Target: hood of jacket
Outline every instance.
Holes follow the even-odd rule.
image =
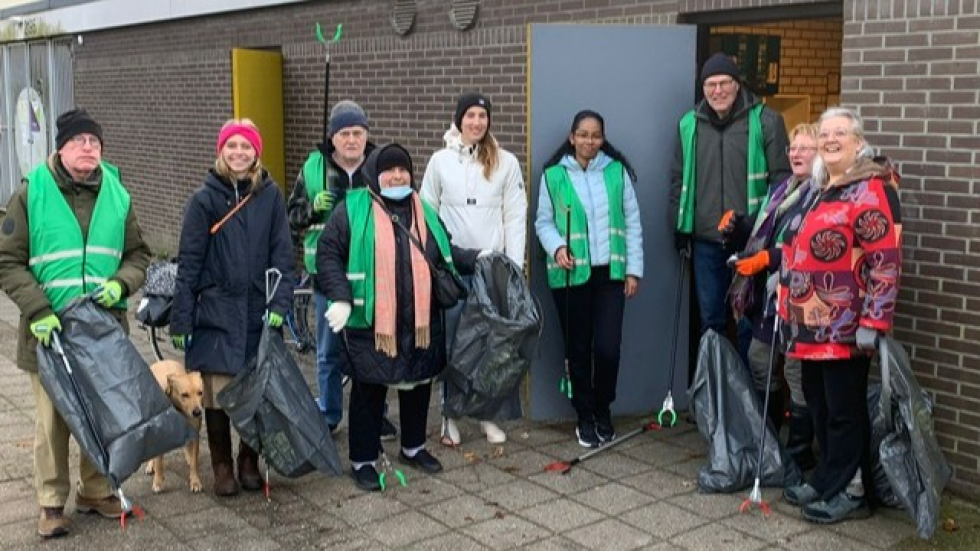
[[[892,179],[889,170],[871,159],[863,157],[856,160],[854,165],[846,171],[845,175],[838,181],[833,184],[828,184],[827,188],[838,187],[843,187],[853,183],[867,180],[876,177],[882,178],[887,184],[897,187],[897,182]]]
[[[226,198],[231,199],[239,200],[252,193],[258,194],[268,186],[273,183],[267,170],[263,169],[259,184],[253,187],[251,180],[247,179],[239,180],[233,183],[218,174],[212,167],[208,172],[205,179],[204,185],[209,188],[213,189]]]
[[[389,148],[398,148],[402,150],[408,158],[410,165],[414,165],[412,158],[408,151],[402,146],[398,144],[389,144],[378,148],[374,148],[363,164],[361,170],[366,186],[373,191],[380,194],[380,187],[378,167],[378,161],[381,153]],[[409,166],[409,172],[412,176],[410,185],[415,188],[414,171],[414,166]]]
[[[445,148],[455,152],[461,157],[468,158],[476,160],[480,147],[479,143],[472,145],[467,145],[463,142],[460,130],[452,123],[448,130],[444,133],[443,138]],[[494,142],[499,148],[499,144],[493,135],[489,134],[488,138]],[[489,128],[487,131],[489,133]]]
[[[603,171],[614,160],[604,152],[599,150],[596,157],[589,161],[588,167],[584,170],[573,155],[565,155],[558,163],[571,172],[586,172]]]

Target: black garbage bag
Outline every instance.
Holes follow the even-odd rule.
[[[183,445],[198,436],[181,413],[177,411],[156,381],[144,360],[113,315],[87,297],[70,302],[58,315],[62,325],[60,340],[64,353],[64,358],[53,349],[38,345],[39,375],[41,384],[78,443],[81,450],[108,479],[114,491],[144,462]],[[66,359],[71,369],[70,374],[65,364]]]
[[[881,388],[881,384],[869,384],[867,400],[869,415],[871,422],[871,432],[870,445],[872,469],[872,479],[875,490],[875,497],[881,505],[899,509],[902,505],[892,488],[885,471],[880,461],[879,450],[881,443],[887,435],[889,430],[879,413]]]
[[[712,330],[708,330],[700,341],[696,373],[687,394],[700,432],[708,442],[708,463],[701,468],[698,475],[698,489],[705,493],[730,493],[750,487],[754,484],[758,462],[762,408],[747,369],[732,344]],[[765,439],[760,477],[760,485],[779,487],[798,484],[802,479],[799,470],[780,443],[773,426],[767,419],[765,426]]]
[[[478,259],[469,294],[463,307],[445,375],[446,385],[445,415],[454,418],[467,416],[485,420],[505,420],[520,417],[521,413],[518,388],[530,365],[541,329],[541,317],[539,309],[531,294],[520,268],[503,254],[496,253],[487,257]]]
[[[329,429],[314,400],[302,374],[288,351],[280,333],[266,326],[263,330],[256,358],[217,395],[218,402],[227,413],[244,441],[253,449],[263,454],[268,464],[278,473],[289,478],[296,478],[316,470],[326,474],[338,476],[342,474],[342,465]]]
[[[941,495],[952,473],[936,440],[931,414],[931,404],[914,377],[910,360],[901,345],[889,338],[882,338],[879,347],[882,374],[881,395],[878,408],[872,412],[872,431],[884,433],[877,450],[877,456],[895,497],[916,524],[918,537],[925,539],[932,537],[939,518]]]

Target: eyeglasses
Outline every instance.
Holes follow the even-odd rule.
[[[586,132],[575,132],[574,135],[575,139],[582,141],[602,141],[604,138],[603,134],[599,133],[595,134],[591,134]]]
[[[734,83],[734,79],[730,78],[711,82],[708,81],[704,82],[703,87],[705,91],[711,91],[715,89],[719,89],[724,91],[728,91],[733,87]]]
[[[830,132],[823,132],[819,133],[817,137],[818,141],[826,141],[832,137],[839,140],[853,133],[850,129],[838,128]]]
[[[801,146],[788,146],[785,150],[787,155],[799,152],[799,153],[812,152],[817,150],[817,147]]]
[[[99,138],[93,135],[84,135],[80,134],[72,137],[69,141],[71,143],[75,146],[80,148],[85,146],[87,143],[92,149],[101,150],[102,144]]]

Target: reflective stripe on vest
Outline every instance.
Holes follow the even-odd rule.
[[[73,299],[92,291],[117,272],[121,261],[125,239],[126,220],[130,210],[130,196],[120,182],[117,169],[103,161],[101,186],[93,209],[85,243],[78,221],[46,164],[41,164],[28,174],[27,208],[30,239],[30,251],[29,268],[49,299],[55,312],[59,311]],[[120,301],[114,308],[126,309],[126,301]]]
[[[588,219],[565,168],[559,165],[555,165],[545,170],[546,182],[553,207],[555,223],[560,235],[564,236],[574,259],[574,266],[569,277],[568,271],[560,267],[552,256],[547,259],[548,284],[552,288],[563,288],[567,285],[580,285],[586,283],[591,275],[591,262],[588,241]],[[623,202],[624,180],[622,163],[613,160],[602,172],[607,194],[609,217],[610,278],[616,280],[625,280],[626,260],[626,243],[625,216]],[[571,213],[570,228],[565,228],[569,221],[565,217],[570,208]]]
[[[366,187],[348,192],[345,201],[350,231],[350,241],[346,274],[351,288],[352,304],[352,311],[347,326],[363,329],[372,326],[375,307],[375,276],[374,258],[375,244],[373,210],[371,206],[371,197]],[[452,259],[449,241],[435,210],[423,200],[423,211],[427,229],[434,238],[446,264],[452,272],[456,272]],[[392,228],[396,232],[402,232],[398,228]]]

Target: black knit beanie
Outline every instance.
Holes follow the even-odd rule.
[[[57,129],[56,140],[56,150],[61,150],[70,139],[79,134],[88,133],[94,135],[99,139],[100,143],[103,142],[102,127],[90,117],[88,113],[83,109],[74,109],[64,113],[57,118],[56,125]]]
[[[461,129],[462,120],[467,110],[474,106],[482,107],[487,111],[488,123],[489,124],[491,113],[491,102],[487,97],[479,93],[466,93],[459,98],[454,118],[454,122],[457,129]]]
[[[710,77],[716,75],[726,75],[730,76],[738,82],[740,78],[738,68],[727,54],[719,52],[714,54],[704,63],[701,73],[701,85]]]
[[[407,151],[401,146],[397,144],[392,144],[383,148],[379,154],[376,166],[376,170],[379,175],[383,172],[392,168],[399,167],[406,169],[410,173],[413,171],[411,159]]]

